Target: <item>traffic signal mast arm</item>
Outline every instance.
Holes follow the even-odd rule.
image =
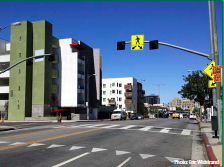
[[[2,71],[0,71],[0,75],[1,74],[7,71],[16,66],[25,61],[35,58],[40,58],[46,56],[55,56],[52,54],[43,54],[45,55],[41,55],[29,57],[20,61],[9,67]],[[53,59],[52,61],[54,61]]]
[[[211,60],[211,59],[210,55],[199,52],[185,48],[178,46],[166,43],[162,42],[158,42],[158,44],[167,46],[171,47],[185,51],[196,54],[201,56],[206,57]],[[131,41],[127,41],[129,42],[125,42],[125,44],[131,44]],[[144,41],[144,43],[150,43],[150,41]]]

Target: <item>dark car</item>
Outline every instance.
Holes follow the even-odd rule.
[[[141,115],[136,116],[139,118],[137,119],[144,119],[144,117],[145,116]]]
[[[137,115],[133,115],[131,118],[131,120],[135,120],[138,119]]]

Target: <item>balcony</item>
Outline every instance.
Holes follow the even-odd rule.
[[[132,85],[124,85],[124,88],[130,90],[132,90]]]
[[[132,97],[132,92],[126,92],[125,95],[125,97]]]
[[[5,72],[1,74],[0,73],[0,78],[9,78],[10,74],[9,71],[7,71]]]
[[[0,94],[4,94],[9,93],[9,86],[0,86]]]
[[[113,106],[117,104],[116,103],[115,99],[108,99],[108,104]]]
[[[125,104],[132,104],[132,99],[127,99],[126,101],[125,99]]]
[[[0,55],[0,61],[1,63],[6,62],[10,62],[10,55],[8,54],[4,54],[6,55]]]

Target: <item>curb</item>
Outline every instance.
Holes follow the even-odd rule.
[[[217,159],[213,151],[212,146],[211,146],[205,133],[202,133],[203,141],[204,141],[208,156],[209,160],[212,161],[217,161]],[[220,167],[220,164],[211,164],[212,167]],[[199,121],[198,124],[200,128],[201,126],[200,122]]]

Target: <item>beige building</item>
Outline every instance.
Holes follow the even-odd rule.
[[[190,110],[192,108],[198,108],[200,107],[199,103],[194,101],[195,100],[188,100],[190,99],[184,100],[183,100],[177,97],[174,98],[174,99],[169,102],[169,107],[181,107],[183,110],[188,109]]]

